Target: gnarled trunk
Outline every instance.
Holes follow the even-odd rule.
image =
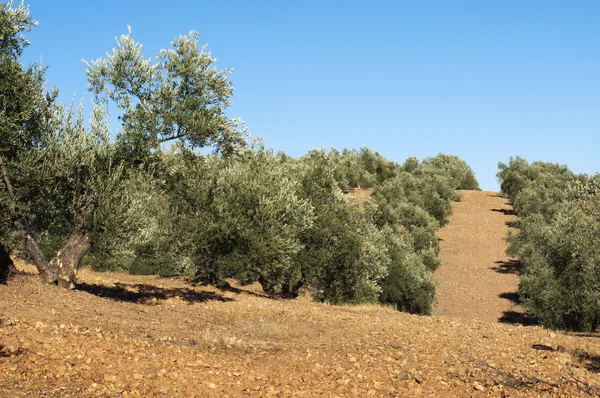
[[[73,281],[82,260],[91,247],[86,224],[94,208],[94,205],[84,204],[79,208],[76,217],[74,230],[66,244],[52,259],[49,264],[53,279],[45,282],[55,282],[59,287],[70,288],[74,287]]]
[[[81,228],[77,228],[70,237],[67,243],[56,255],[50,262],[50,268],[56,272],[56,282],[60,287],[67,288],[74,288],[73,280],[78,270],[80,264],[84,256],[89,250],[91,246],[88,236],[85,230]]]
[[[87,204],[81,205],[76,215],[75,226],[74,230],[67,243],[55,256],[49,263],[47,261],[36,241],[30,234],[25,222],[25,219],[14,203],[15,197],[6,166],[0,155],[0,170],[2,174],[5,186],[8,192],[9,196],[13,201],[10,206],[11,215],[15,226],[26,245],[27,250],[40,274],[40,278],[42,282],[51,284],[54,283],[63,288],[74,288],[73,281],[83,257],[89,250],[91,246],[87,232],[86,221],[94,209],[93,205]],[[2,269],[2,265],[0,262],[0,273]],[[0,249],[4,248],[0,244]]]

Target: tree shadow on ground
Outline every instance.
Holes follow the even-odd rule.
[[[505,215],[516,215],[514,209],[491,209],[492,212],[497,212],[502,213]]]
[[[508,274],[521,275],[522,267],[521,263],[517,260],[509,260],[505,261],[497,261],[494,263],[498,265],[489,268],[497,272],[503,274]]]
[[[507,292],[499,294],[499,297],[510,301],[515,304],[522,304],[522,302],[518,293],[516,292]]]
[[[231,279],[220,285],[215,287],[220,290],[225,292],[229,292],[237,294],[243,294],[256,297],[272,300],[281,300],[286,299],[281,297],[270,295],[261,291],[251,290],[245,287],[252,285],[252,283],[246,284],[241,285],[242,288],[234,286],[233,284],[238,283]],[[215,286],[209,283],[201,281],[193,281],[190,283],[194,286]]]
[[[600,355],[596,355],[590,354],[582,350],[576,350],[571,353],[572,355],[579,364],[589,371],[595,373],[600,373]]]
[[[237,294],[244,294],[256,297],[258,297],[271,300],[282,300],[282,298],[264,293],[240,288],[229,285],[229,286],[222,287],[220,288],[221,290],[231,292]]]
[[[505,224],[507,226],[510,228],[517,229],[519,228],[520,224],[518,221],[519,220],[514,220],[510,221],[506,221]]]
[[[146,284],[126,284],[118,283],[113,286],[108,286],[100,284],[90,284],[82,282],[76,284],[76,289],[101,297],[107,298],[118,301],[152,305],[159,300],[165,300],[171,298],[178,298],[189,303],[197,303],[209,301],[216,301],[225,302],[233,300],[215,292],[207,291],[199,291],[187,288],[164,288]]]
[[[518,311],[514,311],[510,310],[508,311],[504,311],[502,316],[499,318],[499,322],[503,323],[514,324],[519,324],[525,326],[530,326],[539,324],[539,322],[533,317],[525,313]],[[499,294],[499,297],[508,300],[517,306],[523,304],[518,293],[519,292],[506,292]]]
[[[525,313],[520,312],[516,311],[504,311],[503,315],[499,318],[499,322],[508,324],[528,326],[538,325],[539,323],[535,318]]]
[[[566,332],[565,334],[572,336],[582,337],[599,338],[600,338],[600,332]]]

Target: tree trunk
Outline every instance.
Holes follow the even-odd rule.
[[[8,251],[0,241],[0,284],[5,284],[11,276],[13,274],[16,272],[13,262],[10,256]]]
[[[58,252],[50,262],[50,268],[56,272],[56,284],[60,287],[73,289],[74,285],[74,278],[79,268],[81,261],[91,247],[91,245],[88,234],[87,221],[95,206],[88,204],[83,204],[78,211],[76,217],[74,230],[65,246]]]
[[[93,205],[85,204],[80,207],[76,215],[75,226],[74,230],[67,243],[55,256],[48,264],[36,241],[29,232],[23,216],[17,208],[14,202],[15,196],[6,166],[0,155],[0,170],[3,176],[5,186],[11,199],[10,209],[14,224],[26,245],[27,250],[40,274],[40,278],[42,282],[50,284],[56,283],[59,286],[65,288],[74,288],[73,281],[83,257],[89,250],[91,246],[87,231],[86,220],[93,211]]]

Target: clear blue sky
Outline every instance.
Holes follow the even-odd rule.
[[[222,67],[234,68],[235,93],[230,115],[245,119],[252,135],[263,136],[268,146],[297,157],[314,147],[369,147],[400,163],[409,156],[426,157],[442,153],[455,154],[470,163],[484,190],[498,190],[495,176],[498,161],[507,161],[511,155],[566,164],[576,172],[592,174],[600,171],[600,1],[287,1],[118,1],[30,0],[32,16],[41,23],[29,36],[31,43],[23,62],[37,61],[41,55],[49,68],[47,80],[61,89],[61,100],[68,103],[74,94],[86,94],[85,70],[81,60],[98,59],[115,46],[114,37],[124,33],[130,24],[134,38],[144,44],[145,56],[155,56],[160,48],[168,47],[174,37],[196,29]]]

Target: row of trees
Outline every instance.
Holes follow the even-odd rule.
[[[510,158],[509,164],[500,163],[498,175],[502,191],[509,195],[517,216],[518,232],[510,235],[508,253],[518,259],[523,267],[519,288],[521,298],[528,311],[548,327],[587,331],[595,331],[600,325],[600,173],[594,176],[576,175],[565,166],[542,162],[528,163],[524,158]]]
[[[218,70],[208,48],[199,46],[196,32],[174,39],[171,47],[150,60],[142,56],[141,45],[132,39],[130,30],[107,57],[87,64],[88,85],[94,96],[93,111],[87,123],[82,106],[57,104],[57,90],[47,90],[42,66],[33,65],[25,70],[18,60],[27,44],[23,34],[35,25],[26,6],[2,5],[0,21],[0,164],[4,189],[0,190],[0,266],[4,276],[10,271],[8,251],[17,249],[36,265],[44,282],[72,288],[79,265],[86,262],[99,269],[162,274],[192,274],[197,281],[224,286],[228,277],[246,283],[258,281],[268,294],[294,298],[302,288],[308,288],[315,299],[335,303],[383,302],[413,313],[430,313],[436,287],[430,273],[439,265],[436,230],[448,221],[452,200],[458,200],[456,189],[478,189],[477,183],[469,166],[455,156],[439,155],[420,162],[412,157],[400,166],[365,148],[358,151],[315,150],[298,159],[266,149],[260,141],[248,141],[242,121],[225,116],[233,91],[229,70]],[[373,187],[373,195],[364,206],[347,199],[343,192],[356,186]],[[111,137],[107,109],[110,102],[120,108],[121,132]]]

